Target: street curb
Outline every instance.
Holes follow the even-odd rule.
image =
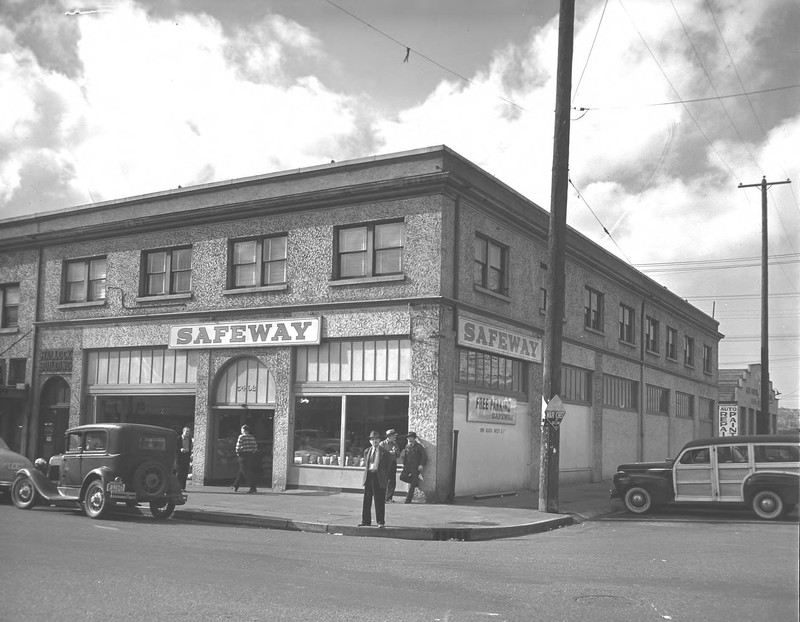
[[[483,541],[515,537],[548,531],[575,524],[573,515],[564,515],[532,523],[494,527],[472,527],[468,528],[448,527],[360,527],[352,525],[340,525],[271,517],[257,516],[250,514],[176,509],[173,515],[174,519],[219,524],[235,525],[302,532],[361,537],[374,537],[411,540],[438,541]]]

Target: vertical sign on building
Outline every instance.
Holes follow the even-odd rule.
[[[720,404],[718,407],[719,431],[719,436],[734,436],[739,433],[738,422],[738,404]]]

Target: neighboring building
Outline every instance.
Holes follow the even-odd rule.
[[[761,413],[760,387],[761,381],[761,364],[750,364],[747,369],[719,369],[719,405],[736,406],[738,411],[738,434],[745,435],[753,435],[757,433],[757,421]],[[769,408],[770,412],[769,425],[769,434],[776,434],[778,429],[778,416],[779,406],[777,397],[771,381],[769,381]]]
[[[292,487],[359,489],[361,473],[357,465],[371,429],[416,430],[429,455],[422,489],[426,499],[538,487],[543,335],[545,321],[548,213],[444,146],[138,196],[0,222],[0,291],[5,293],[0,338],[0,360],[15,367],[14,402],[0,401],[5,429],[23,424],[21,442],[27,455],[46,457],[63,449],[61,432],[69,425],[98,421],[130,421],[195,428],[194,483],[230,482],[235,473],[234,444],[241,424],[251,423],[263,456],[262,478],[277,491]],[[712,434],[717,397],[718,322],[571,229],[568,233],[562,383],[567,413],[561,426],[561,479],[591,482],[612,476],[618,463],[673,455],[687,440]]]

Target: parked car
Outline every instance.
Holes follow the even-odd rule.
[[[24,468],[32,468],[33,466],[30,460],[24,456],[11,450],[2,438],[0,438],[0,493],[10,491],[17,471]]]
[[[800,489],[800,434],[781,435],[732,436],[693,440],[686,444],[673,461],[624,464],[618,466],[611,497],[622,499],[629,511],[638,514],[646,513],[668,503],[710,503],[750,507],[758,517],[770,520],[790,512],[797,506]]]
[[[153,517],[161,519],[171,516],[176,506],[187,503],[187,495],[181,491],[175,469],[177,433],[170,429],[147,425],[119,423],[78,426],[66,431],[66,451],[50,459],[49,474],[28,466],[18,470],[12,486],[12,501],[20,509],[29,509],[40,503],[61,506],[82,506],[86,515],[92,518],[102,518],[115,504],[122,503],[132,507],[141,502],[148,503]]]

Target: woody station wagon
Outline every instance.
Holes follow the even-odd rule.
[[[181,491],[175,470],[177,435],[175,431],[157,426],[121,423],[78,426],[66,431],[66,452],[50,459],[49,474],[34,468],[22,468],[16,474],[11,493],[14,504],[21,509],[29,509],[38,504],[72,507],[82,507],[87,516],[100,519],[116,504],[123,503],[132,508],[142,502],[148,503],[152,516],[161,519],[171,517],[176,505],[186,504],[187,496]]]
[[[725,504],[750,507],[758,517],[769,520],[777,518],[792,511],[797,504],[800,491],[800,434],[782,435],[732,436],[693,440],[686,444],[673,461],[623,464],[619,466],[613,480],[612,498],[621,498],[629,512],[643,514],[670,502]]]

